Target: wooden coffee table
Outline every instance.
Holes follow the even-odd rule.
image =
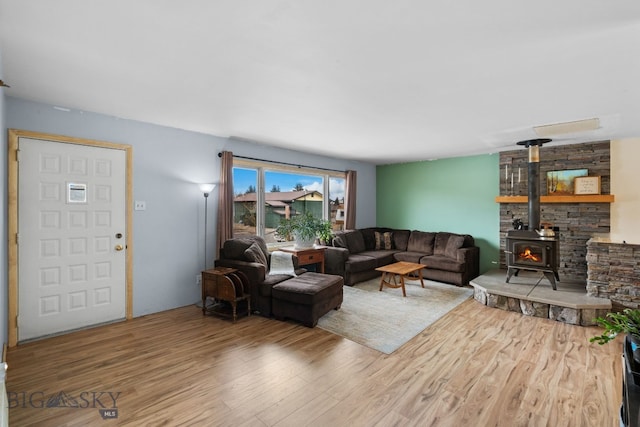
[[[402,288],[403,296],[406,297],[405,282],[405,278],[413,273],[418,272],[418,277],[420,281],[422,288],[424,288],[424,282],[421,273],[421,269],[426,267],[426,265],[408,262],[399,262],[376,268],[376,271],[382,271],[380,290],[381,292],[384,286],[392,288]]]

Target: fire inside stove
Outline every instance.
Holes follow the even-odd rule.
[[[514,264],[539,265],[546,265],[548,261],[545,255],[546,245],[536,243],[529,241],[515,241],[513,244]]]
[[[534,252],[535,251],[531,248],[527,246],[528,247],[525,247],[523,251],[518,254],[519,260],[520,261],[528,261],[537,263],[542,262],[543,258],[542,259],[542,254]]]

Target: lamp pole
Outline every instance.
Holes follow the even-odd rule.
[[[200,188],[204,195],[205,200],[204,221],[204,270],[208,269],[207,268],[207,239],[208,239],[207,235],[208,213],[208,198],[210,193],[216,185],[212,184],[200,184]]]
[[[209,193],[204,192],[204,196],[205,200],[204,222],[204,270],[208,269],[207,268],[207,232],[208,210],[208,199]]]

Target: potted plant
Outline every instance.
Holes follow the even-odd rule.
[[[287,219],[281,219],[280,223],[275,230],[276,234],[288,241],[295,239],[296,243],[296,248],[303,248],[312,247],[315,241],[321,234],[325,235],[326,229],[331,227],[330,222],[313,216],[311,212],[306,212],[299,215],[295,215]]]
[[[323,221],[322,228],[317,232],[319,243],[326,246],[330,245],[333,238],[333,229],[332,225],[330,221]]]
[[[640,346],[640,309],[625,308],[622,312],[610,312],[604,317],[597,317],[596,322],[605,329],[602,335],[591,337],[590,342],[596,342],[601,345],[605,344],[614,339],[618,334],[622,333],[626,334],[633,345]]]
[[[596,318],[596,322],[605,329],[602,335],[592,337],[590,341],[603,345],[615,339],[618,334],[624,333],[629,344],[623,344],[623,350],[628,370],[630,370],[633,376],[636,385],[640,385],[640,309],[625,308],[622,312],[612,312],[603,317]]]

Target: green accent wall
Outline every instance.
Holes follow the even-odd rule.
[[[497,268],[499,262],[500,236],[499,223],[500,219],[499,206],[495,199],[499,192],[499,154],[484,155],[378,166],[376,175],[377,185],[376,220],[377,226],[404,229],[412,229],[426,231],[446,231],[472,235],[480,251],[480,273]]]

